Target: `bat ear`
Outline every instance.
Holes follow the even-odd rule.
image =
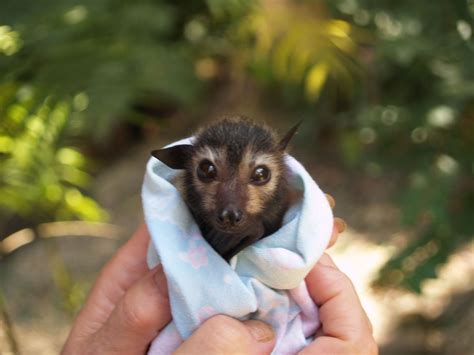
[[[279,149],[282,151],[286,150],[287,147],[289,143],[297,131],[299,127],[302,123],[303,121],[301,120],[288,131],[278,144]]]
[[[186,165],[194,151],[194,147],[191,145],[184,144],[186,145],[178,145],[167,148],[152,151],[151,154],[154,157],[158,159],[169,167],[173,169],[185,169]]]

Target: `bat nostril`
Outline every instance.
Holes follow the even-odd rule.
[[[219,221],[222,223],[224,223],[228,221],[229,219],[229,211],[228,209],[224,209],[218,216]]]
[[[243,215],[241,211],[239,210],[235,210],[234,213],[234,219],[235,223],[239,223],[242,219]]]
[[[230,223],[234,225],[239,223],[242,219],[242,212],[239,210],[235,208],[230,208],[228,214],[228,216]]]
[[[243,216],[242,212],[236,208],[230,207],[229,208],[225,208],[218,216],[218,218],[219,222],[223,223],[227,223],[233,225],[237,224],[242,220]]]

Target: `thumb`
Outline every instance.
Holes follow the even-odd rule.
[[[161,267],[160,267],[149,272],[129,289],[121,299],[105,324],[96,334],[93,341],[96,351],[93,353],[110,354],[144,354],[150,342],[157,336],[159,331],[169,323],[171,319],[166,280]]]
[[[230,317],[222,315],[217,315],[208,320],[200,327],[176,350],[175,355],[196,354],[216,355],[219,354],[270,354],[274,347],[275,343],[275,337],[273,329],[267,324],[263,322],[254,320],[248,320],[242,322]]]

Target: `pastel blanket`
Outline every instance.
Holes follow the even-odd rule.
[[[173,320],[158,336],[151,345],[149,354],[170,354],[207,319],[217,314],[223,314],[239,319],[258,319],[269,323],[276,332],[277,342],[272,354],[295,354],[309,343],[319,325],[318,310],[308,293],[304,279],[324,251],[330,238],[333,224],[332,212],[324,194],[302,165],[288,154],[285,161],[292,173],[290,183],[293,188],[302,191],[302,198],[288,210],[284,218],[283,226],[276,232],[241,251],[228,263],[217,254],[203,237],[179,192],[173,184],[173,180],[181,171],[171,169],[155,158],[151,158],[147,165],[142,192],[144,215],[151,237],[147,260],[150,268],[162,263],[168,283],[169,295]],[[186,139],[172,144],[192,143],[192,139]]]

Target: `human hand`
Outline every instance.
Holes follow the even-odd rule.
[[[305,279],[310,295],[318,306],[320,319],[322,325],[315,340],[307,347],[300,352],[301,355],[312,354],[361,354],[374,355],[378,354],[378,348],[372,334],[372,326],[363,308],[353,285],[349,278],[339,270],[329,255],[324,254]]]
[[[149,241],[148,232],[144,224],[103,268],[85,304],[76,319],[72,329],[62,351],[63,355],[76,354],[145,354],[150,343],[171,319],[166,279],[160,266],[149,271],[146,262],[146,253]]]
[[[310,295],[318,306],[320,319],[322,326],[318,331],[316,339],[307,347],[300,352],[300,354],[361,354],[374,355],[378,353],[378,349],[372,334],[372,326],[363,308],[353,285],[349,278],[339,270],[329,255],[324,254],[305,279]],[[347,227],[345,221],[339,218],[334,218],[334,225],[328,248],[335,244],[339,236]],[[334,208],[336,200],[330,195],[326,194],[330,207]]]

